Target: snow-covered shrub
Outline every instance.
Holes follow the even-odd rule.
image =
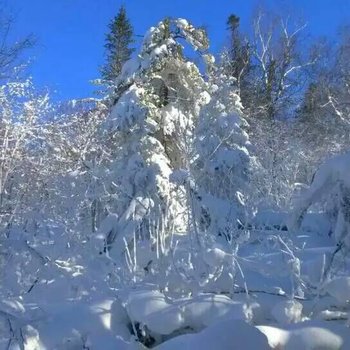
[[[294,211],[290,223],[290,228],[295,229],[299,228],[306,212],[314,204],[320,203],[323,204],[327,212],[332,213],[334,218],[333,223],[332,234],[338,244],[343,245],[346,250],[350,248],[349,236],[350,220],[350,182],[349,178],[350,162],[350,153],[337,156],[326,161],[317,171],[309,188],[296,202]]]
[[[75,272],[66,266],[61,269],[62,260],[70,266],[75,266],[82,262],[84,253],[89,257],[89,252],[84,245],[92,230],[90,207],[97,192],[93,187],[102,176],[96,172],[96,163],[100,162],[101,147],[96,135],[97,126],[101,121],[101,110],[92,113],[90,107],[88,112],[63,110],[50,102],[49,96],[38,92],[30,79],[25,81],[8,82],[0,87],[0,142],[2,146],[0,152],[0,253],[1,279],[6,282],[0,292],[8,296],[29,294],[39,286],[46,285],[56,275],[56,290],[60,289],[60,278],[65,268],[69,271],[65,277]],[[72,285],[66,284],[63,288],[70,289]]]
[[[322,283],[326,283],[325,290],[327,293],[327,284],[331,278],[332,266],[337,261],[337,253],[342,251],[345,256],[349,253],[350,245],[350,183],[349,179],[350,163],[350,153],[336,156],[323,163],[315,174],[312,182],[308,190],[296,201],[294,210],[289,221],[289,225],[290,230],[295,232],[299,229],[307,211],[312,205],[318,204],[328,215],[331,226],[329,234],[334,240],[336,246],[331,256],[328,257],[324,263],[323,272],[320,281]],[[344,275],[348,275],[346,262],[342,261],[336,270],[340,273],[342,270]],[[338,280],[342,282],[332,284],[333,290],[345,288],[340,286],[343,281],[347,285],[346,278]]]

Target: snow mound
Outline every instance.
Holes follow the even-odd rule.
[[[188,299],[168,300],[160,291],[144,290],[130,293],[127,299],[126,308],[129,317],[132,322],[144,325],[154,334],[163,335],[168,335],[184,329],[190,329],[198,331],[215,323],[228,319],[251,321],[253,317],[253,313],[252,309],[247,303],[240,301],[233,301],[228,297],[223,295],[205,294]]]
[[[350,301],[350,277],[340,277],[334,279],[327,283],[324,287],[324,291],[334,297],[341,303],[346,303]]]
[[[209,266],[214,267],[220,266],[225,263],[229,263],[232,262],[232,256],[221,249],[216,247],[208,249],[203,253],[203,259]]]
[[[276,304],[273,308],[271,313],[278,323],[284,324],[295,323],[300,322],[302,319],[302,313],[303,305],[297,301],[295,300],[285,300]]]
[[[202,332],[195,334],[188,334],[176,337],[156,347],[155,350],[191,350],[195,349],[202,350],[211,350],[215,349],[226,350],[230,350],[237,348],[248,350],[262,350],[269,349],[267,338],[259,330],[243,321],[229,319],[217,323],[204,329]]]
[[[187,326],[192,328],[198,330],[211,325],[215,322],[225,319],[233,319],[247,321],[251,321],[253,314],[251,308],[245,303],[238,301],[232,301],[229,297],[222,295],[201,295],[194,298],[189,303],[184,305],[184,311]]]
[[[120,350],[137,349],[133,344],[128,342],[131,336],[127,326],[128,319],[118,300],[106,299],[99,301],[74,303],[70,302],[54,304],[43,306],[46,316],[37,321],[32,322],[35,329],[29,328],[30,334],[27,342],[34,345],[24,349],[29,350],[63,349],[62,350],[87,348],[108,350],[116,349]],[[40,344],[40,347],[34,347],[35,344]]]
[[[338,325],[330,325],[329,322],[304,322],[286,328],[282,328],[271,326],[256,326],[260,331],[267,336],[270,347],[274,349],[293,350],[331,350],[350,349],[350,331],[346,327]]]
[[[163,294],[157,291],[137,291],[130,294],[127,300],[126,307],[129,317],[133,322],[137,322],[148,327],[148,329],[157,334],[166,335],[170,334],[183,327],[184,321],[183,313],[179,307],[168,302]]]

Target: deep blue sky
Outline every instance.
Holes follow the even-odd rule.
[[[103,62],[104,51],[103,46],[107,25],[111,19],[117,12],[122,2],[126,7],[130,18],[134,26],[136,34],[143,34],[150,26],[155,24],[165,16],[180,17],[187,18],[197,25],[207,25],[212,43],[212,50],[219,51],[223,46],[227,37],[225,30],[225,24],[228,14],[234,13],[240,16],[242,21],[242,26],[247,28],[254,8],[264,2],[256,0],[105,0],[3,0],[17,17],[17,21],[14,35],[19,37],[28,33],[32,33],[38,38],[38,44],[31,54],[34,59],[30,72],[37,84],[42,87],[47,87],[52,91],[56,91],[56,98],[65,99],[91,96],[95,88],[89,84],[89,80],[99,77],[98,68]],[[350,0],[290,0],[288,6],[293,8],[294,12],[303,16],[309,24],[309,28],[314,35],[334,34],[339,24],[350,23]],[[272,3],[279,8],[285,6],[286,0],[265,0],[264,3]]]

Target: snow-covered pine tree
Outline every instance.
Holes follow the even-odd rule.
[[[202,105],[208,102],[209,96],[205,91],[207,86],[197,66],[185,57],[182,40],[195,50],[203,51],[208,48],[208,40],[203,29],[197,29],[183,19],[166,19],[150,29],[146,35],[139,55],[125,64],[116,83],[124,92],[118,94],[107,123],[109,132],[114,133],[121,150],[120,159],[114,164],[119,170],[120,177],[115,181],[118,199],[114,210],[118,216],[117,224],[114,219],[112,227],[104,225],[104,234],[106,238],[106,250],[115,249],[120,256],[125,250],[125,245],[138,240],[134,238],[146,238],[158,243],[159,251],[164,250],[164,238],[178,223],[183,224],[179,218],[183,210],[175,195],[175,187],[168,178],[174,169],[188,166],[194,123]]]
[[[229,239],[244,222],[245,216],[245,199],[248,188],[247,184],[252,168],[256,165],[255,158],[249,154],[250,143],[247,133],[243,130],[247,125],[243,112],[243,108],[236,90],[236,83],[235,79],[226,75],[223,69],[212,65],[209,79],[211,100],[202,110],[195,134],[195,145],[197,156],[192,168],[192,174],[195,180],[196,194],[197,201],[199,220],[202,229],[211,233],[222,235]]]

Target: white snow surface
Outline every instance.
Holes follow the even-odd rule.
[[[325,322],[318,321],[320,322],[307,322],[287,327],[267,326],[256,326],[260,331],[267,336],[269,344],[272,349],[292,350],[296,349],[305,350],[331,350],[348,349],[350,346],[350,334],[349,329],[336,325],[330,325]]]
[[[147,326],[153,333],[161,335],[168,335],[180,329],[188,327],[194,330],[200,330],[220,320],[227,319],[237,319],[247,321],[252,320],[252,311],[248,304],[238,301],[234,301],[227,296],[221,295],[204,294],[191,298],[186,299],[170,300],[163,294],[158,291],[146,290],[144,291],[136,291],[129,294],[125,304],[127,312],[131,320]]]
[[[235,349],[256,350],[256,349],[263,350],[270,349],[267,338],[264,334],[252,326],[243,321],[239,321],[234,319],[229,319],[215,323],[202,331],[202,332],[195,334],[190,334],[184,335],[174,338],[155,348],[157,350],[180,350],[178,349],[189,350],[195,349],[202,350],[210,350],[214,349],[227,350]]]
[[[338,277],[328,282],[324,287],[324,291],[326,292],[337,299],[340,303],[346,304],[346,303],[350,302],[350,277]]]
[[[286,300],[278,303],[273,307],[272,312],[271,312],[275,319],[278,323],[283,324],[296,323],[302,321],[302,313],[303,305],[299,302],[295,300]]]
[[[163,294],[157,291],[139,291],[135,292],[132,292],[128,297],[126,304],[126,308],[130,318],[134,322],[138,322],[147,325],[148,328],[155,333],[165,335],[170,334],[178,329],[182,328],[184,324],[184,318],[183,313],[179,307],[168,302]]]

